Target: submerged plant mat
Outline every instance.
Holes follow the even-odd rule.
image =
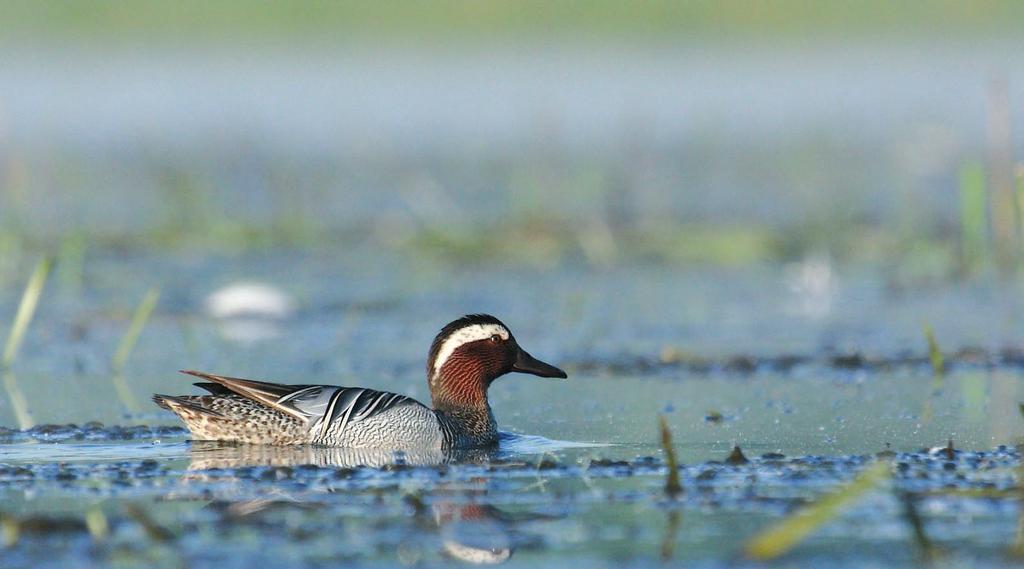
[[[859,499],[891,477],[891,465],[887,462],[878,462],[861,473],[854,481],[831,493],[758,534],[746,544],[745,553],[750,558],[758,560],[770,560],[785,554],[823,525],[836,518],[841,512],[843,508]]]
[[[887,466],[868,455],[817,456],[750,455],[747,464],[722,463],[723,448],[714,449],[708,462],[678,465],[679,482],[687,491],[667,500],[665,490],[667,463],[654,436],[639,458],[635,448],[598,447],[532,454],[506,453],[440,465],[384,464],[377,467],[357,466],[367,457],[335,448],[185,443],[182,430],[164,433],[147,428],[40,426],[11,436],[29,443],[7,442],[0,472],[0,516],[10,513],[5,531],[21,533],[2,561],[34,567],[52,559],[57,567],[87,555],[108,563],[121,558],[130,566],[153,566],[148,556],[177,554],[188,558],[190,567],[222,567],[224,554],[252,566],[288,567],[330,558],[333,562],[397,564],[406,553],[429,566],[446,562],[436,547],[461,539],[465,546],[483,543],[515,549],[513,557],[536,566],[556,566],[586,543],[586,555],[609,561],[629,559],[684,563],[704,559],[729,560],[736,550],[736,531],[776,519],[814,499],[806,513],[838,499],[826,489],[865,485],[873,469]],[[1011,543],[1017,520],[1014,494],[983,496],[980,492],[1008,488],[1020,456],[1008,447],[990,451],[959,451],[952,462],[940,450],[894,454],[891,486],[896,495],[909,492],[920,506],[921,529],[931,529],[945,551],[980,551],[999,565],[999,544],[971,541],[993,529]],[[835,518],[828,531],[845,537],[836,549],[829,543],[791,550],[792,559],[815,559],[823,547],[837,559],[868,565],[890,562],[887,552],[870,548],[879,537],[858,535],[864,524],[913,523],[897,500],[884,500],[875,508],[856,508]],[[899,545],[907,554],[893,564],[906,566],[917,559],[912,548]],[[71,545],[51,553],[46,546],[67,536]],[[896,540],[911,545],[910,524]],[[957,513],[966,507],[980,514],[966,520]],[[977,494],[944,493],[950,486]],[[53,461],[39,462],[40,450]]]

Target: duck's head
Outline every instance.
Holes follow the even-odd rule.
[[[446,325],[435,338],[429,351],[427,369],[430,389],[435,408],[443,408],[447,406],[467,406],[486,405],[486,393],[489,386],[495,379],[510,372],[520,372],[548,378],[567,378],[566,373],[560,369],[537,359],[521,348],[507,327],[495,317],[484,314],[466,315]]]

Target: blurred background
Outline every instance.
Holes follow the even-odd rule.
[[[0,5],[0,316],[12,321],[31,273],[43,257],[54,261],[23,343],[9,362],[36,421],[109,420],[127,409],[148,409],[147,394],[188,389],[172,372],[185,366],[288,381],[361,382],[426,397],[422,363],[429,341],[442,324],[464,312],[489,311],[504,319],[532,352],[577,370],[645,362],[740,361],[771,357],[901,357],[926,353],[922,323],[932,324],[942,348],[995,356],[1021,346],[1024,179],[1020,154],[1024,107],[1024,5],[1018,2],[739,2],[342,2],[60,2],[43,0]],[[15,423],[12,407],[3,404],[0,423]]]

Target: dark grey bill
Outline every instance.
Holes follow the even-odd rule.
[[[515,372],[527,373],[542,377],[553,378],[567,378],[567,374],[563,370],[534,358],[528,353],[520,348],[515,362],[511,370]]]

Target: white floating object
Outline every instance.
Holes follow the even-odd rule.
[[[295,310],[295,303],[289,295],[277,288],[266,284],[247,282],[237,282],[219,289],[208,296],[205,301],[206,312],[216,320],[218,328],[223,336],[229,340],[245,343],[252,343],[277,338],[281,333],[281,321],[289,317]]]
[[[830,315],[840,287],[840,280],[833,268],[831,260],[828,256],[810,256],[797,263],[791,263],[785,267],[785,280],[791,296],[789,307],[792,311],[811,318],[824,318]]]
[[[205,303],[206,311],[213,317],[222,319],[243,317],[248,318],[262,318],[280,319],[287,318],[295,309],[295,304],[291,297],[276,287],[259,283],[240,282],[231,284],[215,291],[207,297]]]

